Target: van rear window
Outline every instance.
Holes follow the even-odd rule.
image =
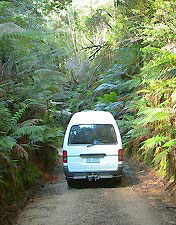
[[[76,125],[72,126],[70,132],[68,141],[68,145],[77,144],[94,144],[92,145],[101,144],[115,144],[117,143],[117,139],[114,127],[110,124],[102,124],[84,125],[80,124],[82,125]]]

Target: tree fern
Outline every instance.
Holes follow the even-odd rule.
[[[150,149],[153,149],[159,146],[162,146],[164,143],[165,142],[169,139],[168,138],[167,136],[162,136],[156,135],[158,136],[152,137],[143,142],[142,143],[142,147],[139,149],[143,150],[141,149],[148,149],[146,150]]]
[[[26,109],[30,106],[25,104],[23,107],[24,108],[22,108],[14,114],[12,118],[11,119],[11,126],[9,126],[9,130],[10,129],[17,124],[17,123],[21,118],[26,110]]]
[[[169,149],[164,150],[162,151],[157,154],[156,155],[153,160],[152,162],[156,164],[156,165],[159,164],[163,159],[165,161],[167,158],[169,151]]]
[[[150,138],[143,142],[142,141],[142,146],[139,151],[140,151],[143,158],[145,162],[150,163],[151,163],[154,157],[154,152],[155,148],[156,148],[163,145],[164,143],[164,142],[169,138],[165,136],[161,136],[157,135],[158,136],[152,137]]]
[[[0,24],[0,37],[5,34],[8,33],[15,33],[24,31],[21,27],[12,22],[10,23],[6,23]]]
[[[170,114],[169,110],[168,110],[164,108],[147,108],[143,109],[144,110],[138,112],[138,116],[143,116],[143,118],[141,117],[140,121],[137,122],[137,125],[140,126],[144,126],[148,124],[149,123],[155,122],[168,121],[170,116]]]
[[[43,134],[46,128],[46,126],[39,126],[34,125],[30,126],[26,126],[20,127],[13,133],[13,135],[15,138],[19,138],[24,136],[28,136],[30,138],[31,142],[31,143],[35,143],[41,141],[42,143],[43,139]]]
[[[175,77],[176,59],[176,58],[175,54],[165,51],[164,52],[160,52],[162,53],[156,58],[155,58],[152,60],[142,68],[142,72],[141,75],[147,79],[170,79]]]
[[[16,142],[16,139],[10,136],[3,136],[5,137],[0,137],[0,152],[8,151],[12,150],[12,149],[16,144],[17,140]]]
[[[140,84],[141,86],[141,78],[139,77],[136,77],[132,78],[132,79],[125,82],[125,85],[128,90],[131,91],[135,88],[136,89]]]

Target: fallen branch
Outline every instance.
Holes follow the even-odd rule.
[[[83,48],[79,50],[85,50],[89,49],[98,48],[102,46],[100,45],[93,45],[91,46],[83,47]]]
[[[87,37],[85,38],[93,45],[95,45],[94,42]]]
[[[98,46],[94,53],[89,56],[89,60],[92,61],[95,57],[96,55],[102,48],[107,47],[107,43],[106,43],[102,45],[100,45]]]

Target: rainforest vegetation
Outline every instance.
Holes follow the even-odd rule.
[[[72,113],[86,109],[97,110],[104,110],[112,112],[120,128],[126,153],[156,168],[164,179],[174,185],[176,181],[176,153],[175,149],[176,141],[176,51],[176,1],[162,0],[123,0],[93,1],[87,5],[81,5],[80,1],[60,0],[5,0],[0,2],[0,214],[14,210],[15,206],[24,201],[30,189],[38,178],[55,167],[57,160],[57,148],[61,146],[65,128]]]

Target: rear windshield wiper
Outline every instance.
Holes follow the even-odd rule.
[[[97,144],[92,143],[90,144],[88,144],[87,147],[91,147]]]
[[[87,145],[87,147],[91,147],[95,145],[110,145],[117,144],[117,142],[113,143],[105,142],[101,142],[99,143],[92,143]]]
[[[100,142],[94,142],[96,143],[91,143],[87,145],[87,147],[91,147],[95,145],[100,145],[104,143]]]

